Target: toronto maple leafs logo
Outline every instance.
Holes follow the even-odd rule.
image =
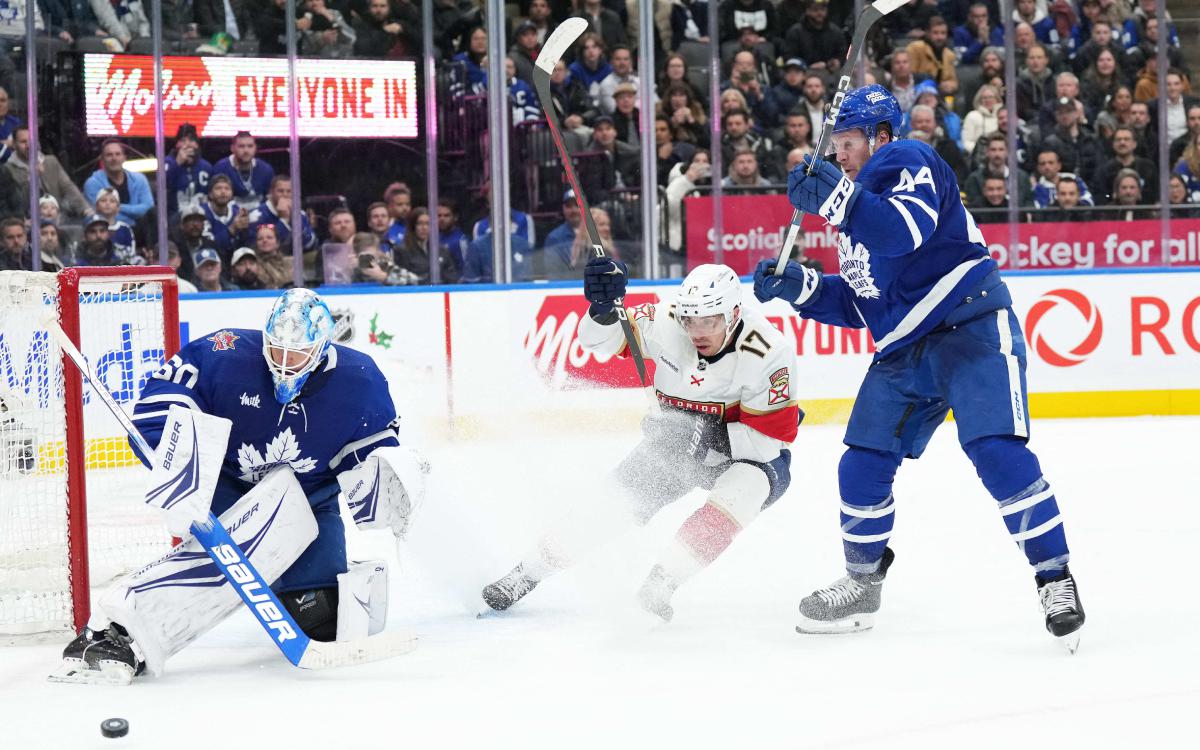
[[[289,427],[278,434],[265,446],[264,454],[252,445],[243,443],[238,452],[239,467],[241,471],[240,479],[255,484],[274,468],[288,463],[297,474],[307,473],[316,467],[315,459],[301,457],[299,444]]]
[[[838,250],[840,274],[858,297],[869,299],[876,299],[880,298],[880,292],[871,273],[870,254],[862,243],[854,243],[847,233],[839,235]]]

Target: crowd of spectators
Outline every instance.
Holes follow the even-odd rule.
[[[1200,111],[1175,27],[1159,32],[1155,0],[1015,0],[1013,40],[1007,40],[995,0],[909,0],[868,35],[863,77],[891,89],[906,112],[900,136],[926,141],[954,168],[966,203],[983,223],[1008,221],[1010,126],[1017,142],[1016,201],[1022,221],[1075,221],[1117,205],[1120,219],[1150,217],[1158,200],[1157,122],[1164,117],[1170,142],[1171,204],[1200,203]],[[642,251],[627,223],[630,201],[640,200],[641,148],[655,148],[661,199],[665,205],[663,253],[683,253],[683,198],[718,182],[726,192],[779,192],[790,171],[814,150],[853,27],[852,3],[845,0],[725,0],[718,6],[719,100],[710,102],[709,1],[658,2],[654,30],[656,70],[639,70],[637,4],[620,0],[521,0],[518,12],[504,20],[508,42],[505,86],[514,128],[541,124],[541,107],[532,84],[533,62],[554,25],[570,15],[588,19],[590,28],[553,71],[550,89],[573,153],[581,154],[581,173],[597,227],[615,252],[637,268]],[[487,177],[471,188],[473,200],[423,201],[423,177],[409,165],[362,203],[304,204],[296,243],[292,239],[293,180],[259,155],[259,141],[248,131],[224,142],[200,136],[187,124],[175,132],[165,164],[169,237],[165,255],[187,284],[206,291],[282,288],[293,283],[293,247],[299,247],[305,283],[413,284],[490,281],[494,277]],[[84,180],[50,153],[31,155],[28,129],[9,95],[22,87],[23,11],[33,2],[42,56],[66,50],[147,52],[149,47],[148,3],[132,0],[0,0],[0,269],[29,267],[29,232],[39,231],[43,267],[158,262],[157,213],[151,181],[126,167],[129,144],[110,138],[86,156],[98,165]],[[298,0],[296,18],[287,18],[285,0],[163,0],[165,24],[174,53],[279,55],[285,52],[287,25],[294,24],[303,56],[413,58],[423,54],[420,8],[410,0]],[[517,192],[509,225],[515,278],[576,278],[589,250],[573,192],[555,190],[548,200]],[[487,93],[489,42],[477,0],[434,0],[433,51],[453,102]],[[639,91],[653,87],[654,136],[640,132]],[[1169,63],[1163,107],[1158,98],[1157,47],[1165,43]],[[39,173],[39,216],[29,218],[29,171],[34,163]],[[1009,85],[1015,87],[1016,116],[1004,106]],[[1005,59],[1015,57],[1017,79],[1006,80]],[[441,248],[428,247],[434,220]],[[712,117],[719,118],[720,142],[713,142]]]

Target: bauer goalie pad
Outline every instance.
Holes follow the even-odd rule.
[[[337,478],[350,513],[356,525],[362,529],[390,528],[397,538],[402,538],[410,528],[413,514],[425,494],[425,479],[430,470],[428,462],[413,448],[406,446],[378,448],[354,468],[339,474]]]
[[[151,477],[145,499],[147,504],[164,511],[168,529],[174,537],[181,538],[188,536],[192,524],[207,519],[225,455],[232,424],[230,420],[177,406],[170,405],[162,436],[151,462]]]
[[[365,638],[383,631],[387,621],[388,576],[386,561],[381,560],[350,562],[346,573],[338,574],[338,604],[336,634],[336,641],[351,641]]]
[[[199,542],[189,535],[185,542],[166,555],[115,583],[100,599],[90,624],[95,630],[115,621],[127,630],[152,676],[162,674],[166,660],[224,619],[241,605],[241,600]],[[318,528],[305,494],[289,467],[283,466],[271,472],[219,518],[223,526],[267,582],[275,582],[317,537]]]

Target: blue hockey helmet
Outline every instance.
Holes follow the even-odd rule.
[[[896,97],[880,84],[871,84],[854,90],[846,94],[831,132],[836,133],[856,129],[862,129],[873,147],[877,132],[877,126],[883,122],[889,122],[893,137],[898,133],[903,121],[904,114]]]
[[[273,379],[275,398],[282,404],[290,403],[298,394],[309,376],[323,361],[330,345],[334,327],[333,317],[326,303],[313,291],[303,288],[294,288],[286,291],[277,299],[270,313],[264,329],[263,352]]]

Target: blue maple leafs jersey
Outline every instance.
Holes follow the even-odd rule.
[[[336,475],[356,465],[377,447],[397,445],[395,409],[384,377],[368,354],[337,345],[331,346],[322,365],[310,375],[299,396],[286,406],[274,399],[272,378],[263,355],[261,330],[226,329],[192,341],[148,379],[134,410],[133,422],[152,447],[158,444],[170,405],[174,404],[230,419],[232,427],[219,484],[240,496],[275,467],[288,463],[313,504],[336,492]]]
[[[962,203],[954,171],[927,144],[911,140],[900,140],[882,146],[858,174],[856,182],[862,190],[839,228],[839,274],[824,274],[817,291],[800,309],[804,316],[837,326],[869,328],[879,352],[893,351],[927,334],[981,287],[999,285],[998,266],[988,253],[983,235]]]

